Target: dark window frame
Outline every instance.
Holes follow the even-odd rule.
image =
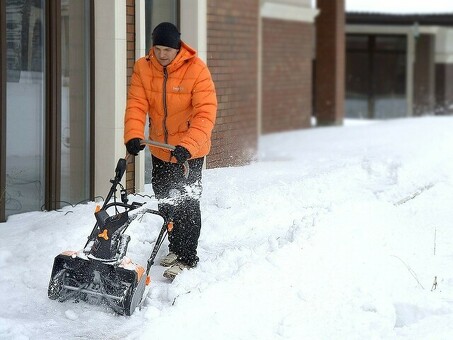
[[[60,195],[61,165],[61,143],[57,142],[61,140],[61,74],[62,70],[61,65],[61,1],[46,1],[45,6],[45,31],[46,36],[45,49],[46,53],[45,62],[45,82],[46,86],[45,97],[45,210],[53,210],[59,208]]]
[[[89,99],[89,106],[90,110],[89,123],[90,124],[89,131],[89,150],[90,154],[89,161],[90,162],[89,167],[89,191],[90,199],[93,200],[95,199],[94,192],[95,194],[95,71],[95,24],[95,8],[94,1],[90,1],[90,16],[89,20],[90,24],[89,45],[90,50],[89,55],[90,55],[89,72],[90,76],[89,91],[90,94]]]
[[[6,51],[6,1],[0,1],[0,52],[1,56],[0,69],[0,222],[4,222],[6,219],[5,203],[6,181],[6,58],[7,60]]]

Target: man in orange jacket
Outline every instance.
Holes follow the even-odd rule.
[[[159,201],[159,210],[174,220],[174,228],[169,234],[169,254],[161,260],[161,265],[169,267],[164,273],[165,277],[172,279],[185,268],[195,267],[198,261],[197,248],[201,227],[200,197],[202,188],[201,181],[204,158],[210,151],[212,130],[215,123],[217,104],[215,89],[210,72],[204,62],[197,56],[196,51],[182,41],[178,29],[172,23],[164,22],[155,27],[152,34],[153,46],[148,55],[136,61],[129,88],[125,118],[124,142],[129,153],[136,156],[144,147],[139,140],[144,139],[144,132],[147,114],[151,140],[177,146],[172,152],[151,146],[152,162],[152,186],[156,197]],[[185,179],[183,165],[187,160],[190,168],[189,178]],[[177,199],[172,197],[177,192]]]

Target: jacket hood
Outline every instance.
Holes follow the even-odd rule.
[[[178,53],[175,58],[167,67],[167,71],[170,73],[177,69],[187,61],[197,56],[197,52],[191,47],[182,41],[181,42],[181,47]],[[152,47],[149,51],[148,57],[154,67],[158,68],[159,70],[163,70],[163,66],[159,63],[154,55],[154,51]]]

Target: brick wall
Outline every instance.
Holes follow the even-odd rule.
[[[316,40],[315,99],[315,113],[318,125],[335,125],[342,124],[344,115],[345,77],[345,0],[317,0],[317,6],[320,10],[320,13],[316,19]]]
[[[216,87],[218,102],[217,122],[213,134],[213,144],[211,152],[207,159],[207,167],[234,166],[248,163],[256,152],[258,136],[257,119],[257,88],[258,34],[259,0],[208,0],[207,21],[207,62],[213,77]]]
[[[126,0],[126,25],[127,33],[126,31],[127,39],[127,88],[129,88],[133,67],[135,60],[135,0]],[[135,191],[135,157],[130,157],[128,161],[126,175],[126,188],[130,193]]]
[[[308,23],[270,19],[263,19],[262,28],[262,134],[309,127],[312,110],[312,65],[313,43],[313,25]]]

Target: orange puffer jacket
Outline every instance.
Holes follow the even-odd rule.
[[[215,122],[217,107],[217,102],[214,84],[209,71],[204,62],[196,56],[196,51],[181,41],[181,48],[174,60],[164,69],[153,55],[153,48],[149,55],[136,61],[129,88],[125,118],[124,143],[133,138],[143,138],[147,112],[149,116],[150,139],[159,142],[184,146],[194,159],[205,156],[209,153],[211,145],[211,135]],[[161,160],[175,162],[169,151],[154,147],[150,147],[152,154]]]

